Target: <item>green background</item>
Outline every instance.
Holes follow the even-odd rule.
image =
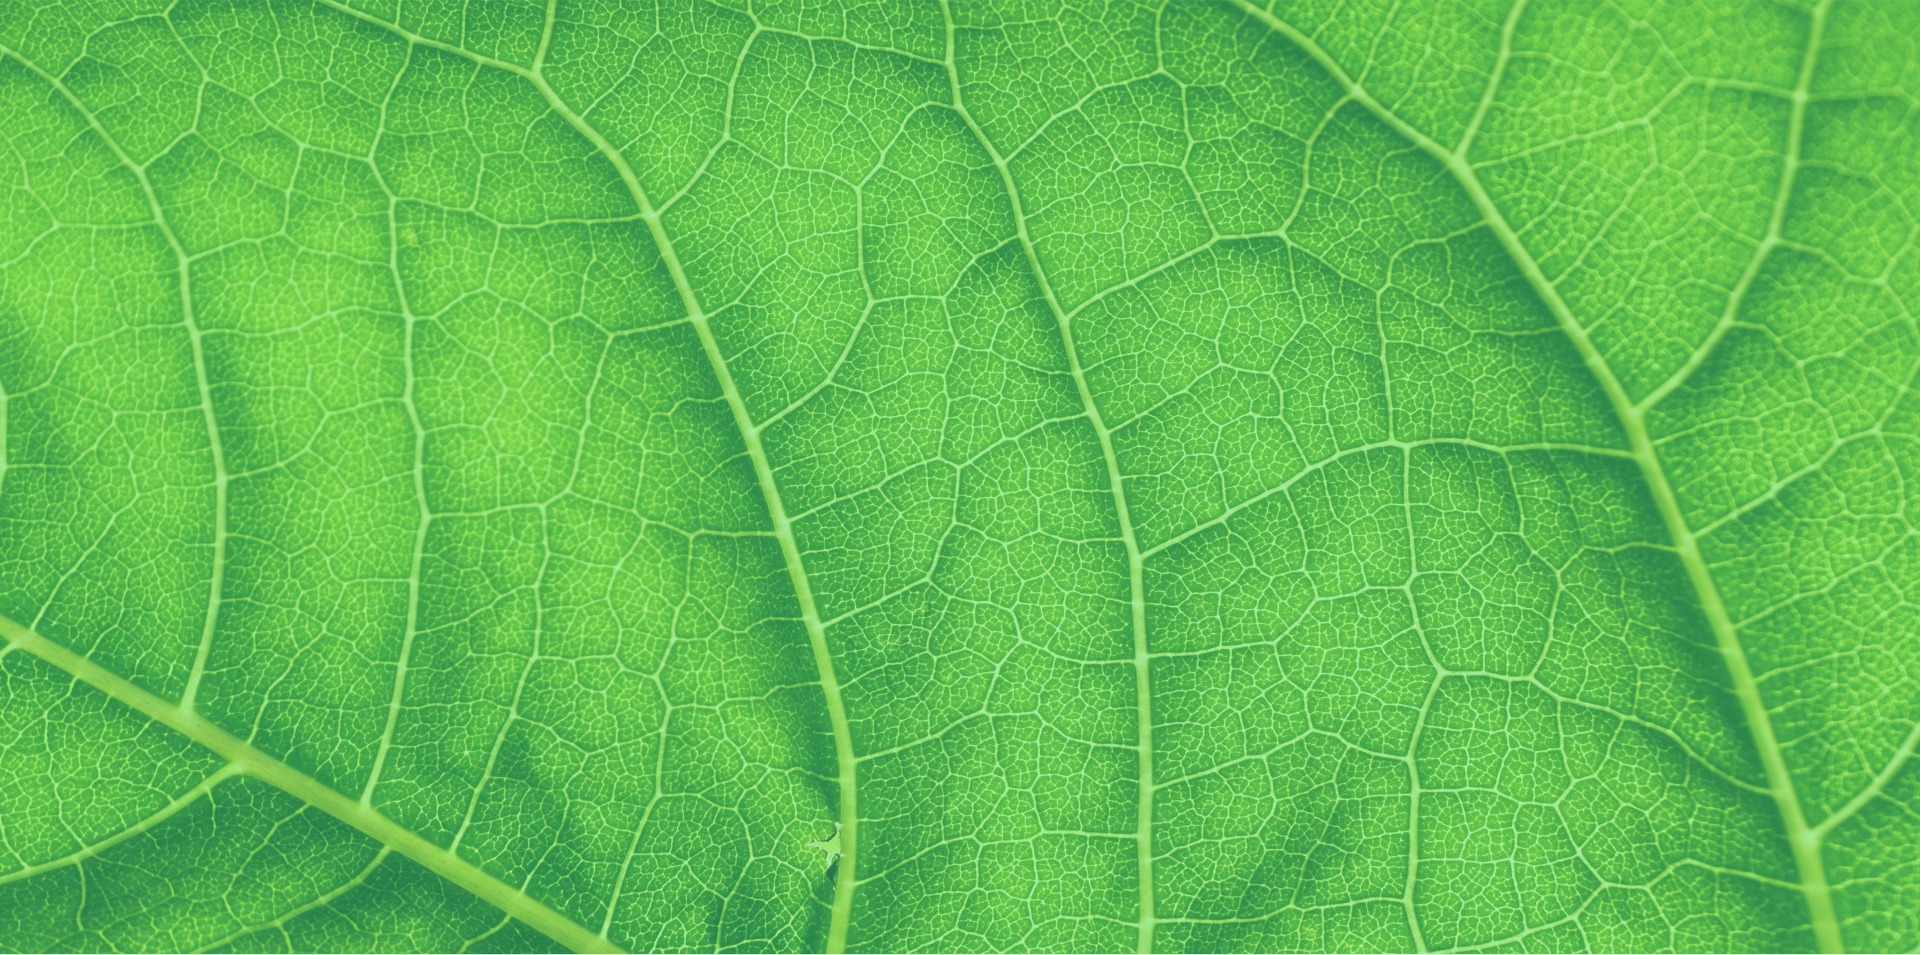
[[[1920,325],[1920,2],[1570,2],[864,0],[0,2],[0,948],[12,950],[1228,950],[1911,949],[1920,944],[1920,498]]]

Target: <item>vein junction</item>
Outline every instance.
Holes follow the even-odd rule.
[[[152,741],[92,713],[98,753],[70,778],[131,779],[119,810],[86,814],[63,778],[29,795],[65,832],[0,833],[12,886],[97,883],[182,832],[228,831],[298,892],[247,915],[190,907],[191,936],[211,945],[276,933],[286,947],[538,947],[704,949],[1312,949],[1900,947],[1912,938],[1841,913],[1895,910],[1911,894],[1875,833],[1901,830],[1920,696],[1892,621],[1906,608],[1905,399],[1920,353],[1903,301],[1901,174],[1885,76],[1853,94],[1818,54],[1902,31],[1829,2],[1740,28],[1703,4],[1645,13],[1535,5],[1441,28],[1398,10],[1376,25],[1242,0],[1013,15],[962,1],[843,11],[699,8],[691,18],[588,3],[461,17],[287,1],[233,8],[201,4],[21,42],[0,82],[20,116],[20,229],[0,234],[0,307],[26,316],[0,363],[0,554],[15,647],[210,750],[149,779]],[[41,894],[50,946],[143,947],[128,926],[85,916],[89,888]],[[358,832],[353,852],[305,832],[322,814]],[[1689,38],[1795,33],[1744,53]],[[1840,207],[1892,209],[1885,223],[1823,221]]]

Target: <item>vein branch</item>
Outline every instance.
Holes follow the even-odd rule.
[[[1800,166],[1805,116],[1819,50],[1832,0],[1821,0],[1811,13],[1808,42],[1794,89],[1790,95],[1789,119],[1783,163],[1765,232],[1729,294],[1721,315],[1705,339],[1671,375],[1639,401],[1636,407],[1643,411],[1658,404],[1687,382],[1717,349],[1721,342],[1736,324],[1748,294],[1771,252],[1782,244],[1784,219]]]
[[[207,602],[203,615],[202,630],[180,704],[182,708],[192,711],[207,666],[221,606],[227,554],[230,475],[214,406],[203,335],[197,321],[190,279],[191,257],[171,226],[143,165],[135,161],[103,126],[96,115],[60,79],[13,49],[0,45],[0,55],[9,56],[52,88],[77,114],[123,167],[135,178],[156,227],[176,260],[178,290],[183,324],[188,337],[200,407],[208,437],[213,477],[214,501],[212,555]],[[0,464],[4,464],[4,452],[0,450]]]
[[[65,855],[34,864],[0,875],[0,885],[23,880],[54,870],[82,864],[121,843],[150,830],[192,806],[223,782],[242,773],[240,766],[228,763],[173,799],[169,803],[147,816],[123,827],[106,838],[83,846]]]
[[[761,438],[761,428],[754,423],[704,309],[663,226],[659,209],[652,203],[628,161],[608,139],[569,106],[537,71],[521,71],[558,114],[612,164],[638,207],[707,358],[750,458],[795,595],[826,703],[836,753],[840,852],[825,951],[844,952],[854,894],[858,826],[856,781],[857,767],[842,692],[822,621],[786,507]]]
[[[616,946],[448,851],[399,826],[361,801],[352,800],[259,751],[191,711],[190,705],[207,657],[220,597],[219,574],[224,565],[227,478],[186,276],[189,257],[169,227],[145,174],[57,79],[3,46],[0,53],[11,56],[59,90],[139,180],[160,228],[180,262],[182,294],[216,466],[217,512],[215,577],[205,630],[184,701],[178,708],[8,618],[0,617],[0,637],[238,763],[248,772],[326,811],[577,951],[621,951]],[[827,703],[838,763],[841,854],[826,951],[843,952],[852,896],[857,825],[854,760],[848,722],[811,588],[765,451],[701,306],[659,217],[625,157],[596,129],[566,104],[540,73],[529,69],[412,33],[335,0],[315,0],[319,4],[402,37],[410,43],[454,54],[477,64],[508,72],[529,81],[558,115],[610,161],[633,198],[682,299],[751,458],[794,587]],[[550,44],[553,9],[550,3],[536,69]]]
[[[619,947],[449,850],[431,842],[379,812],[252,746],[204,717],[160,697],[9,618],[0,615],[0,639],[226,759],[244,772],[321,810],[576,952],[621,952]]]
[[[422,36],[349,6],[341,0],[315,0],[319,4],[399,36],[410,43],[456,55],[481,66],[502,70],[530,83],[551,109],[611,164],[639,211],[697,336],[747,451],[794,591],[825,700],[836,753],[839,833],[841,848],[825,951],[843,952],[852,907],[858,827],[856,779],[857,768],[841,688],[811,586],[773,470],[761,440],[761,427],[754,423],[710,325],[709,318],[662,223],[660,209],[650,199],[626,157],[602,133],[560,97],[541,72],[553,38],[554,3],[548,2],[539,49],[532,69]]]
[[[418,510],[408,578],[407,610],[383,731],[361,797],[362,804],[370,806],[393,745],[420,623],[421,587],[426,547],[433,518],[426,487],[426,430],[419,410],[417,350],[420,324],[407,296],[406,283],[401,279],[398,252],[402,240],[398,220],[398,195],[373,159],[388,128],[388,112],[402,76],[412,65],[412,49],[382,101],[374,143],[368,154],[368,165],[387,198],[386,218],[389,270],[404,323],[402,402],[412,434],[412,492]]]
[[[1482,219],[1558,323],[1605,394],[1628,440],[1630,449],[1715,638],[1783,824],[1818,948],[1825,953],[1845,950],[1820,848],[1820,834],[1808,822],[1743,644],[1659,458],[1645,421],[1645,408],[1635,404],[1587,332],[1515,232],[1461,153],[1444,147],[1379,102],[1306,33],[1248,0],[1230,0],[1234,5],[1293,44],[1323,68],[1349,96],[1404,139],[1439,162],[1467,194]],[[1810,38],[1810,47],[1802,79],[1811,73],[1813,50],[1820,40],[1817,28]]]
[[[1116,518],[1128,565],[1130,614],[1133,641],[1137,719],[1138,785],[1137,818],[1138,952],[1152,952],[1155,925],[1154,864],[1151,835],[1154,800],[1153,723],[1144,591],[1144,554],[1137,539],[1110,427],[1106,424],[1088,385],[1073,329],[1073,312],[1063,307],[1039,258],[1028,228],[1022,198],[1007,161],[966,106],[955,55],[955,27],[950,0],[940,0],[945,26],[945,61],[954,109],[994,166],[1010,204],[1017,238],[1030,270],[1059,328],[1069,370],[1086,417],[1098,441],[1116,509]]]

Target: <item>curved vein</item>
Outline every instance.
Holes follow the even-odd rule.
[[[206,668],[222,602],[228,535],[229,473],[213,402],[202,334],[196,316],[189,278],[191,258],[171,226],[143,165],[134,161],[85,104],[57,77],[13,49],[0,45],[0,56],[10,57],[48,85],[68,104],[123,167],[134,177],[159,232],[176,261],[182,321],[188,336],[200,406],[208,436],[214,482],[214,521],[208,597],[199,640],[180,705],[191,711]],[[4,453],[0,451],[0,464],[4,464]]]
[[[1748,293],[1773,249],[1782,244],[1786,209],[1799,171],[1806,109],[1810,96],[1811,82],[1824,32],[1825,20],[1833,0],[1821,0],[1811,13],[1809,39],[1790,101],[1787,140],[1780,177],[1773,200],[1766,231],[1730,292],[1722,314],[1705,339],[1671,375],[1642,399],[1637,406],[1641,411],[1655,406],[1683,385],[1705,362],[1735,325]]]
[[[184,792],[153,813],[120,829],[104,839],[84,846],[68,854],[0,875],[0,885],[22,880],[53,870],[80,864],[125,841],[157,826],[195,803],[222,782],[243,772],[237,764],[229,763]]]
[[[1796,868],[1816,943],[1822,952],[1844,951],[1820,845],[1820,833],[1810,827],[1741,640],[1658,456],[1645,423],[1645,409],[1636,405],[1576,317],[1516,234],[1460,152],[1447,149],[1383,105],[1347,73],[1329,53],[1303,31],[1247,0],[1229,0],[1233,5],[1293,44],[1321,67],[1358,104],[1414,146],[1440,163],[1469,197],[1484,222],[1565,333],[1604,392],[1628,440],[1630,449],[1716,640],[1782,822]],[[1818,32],[1810,35],[1810,43],[1818,43]]]
[[[411,50],[408,59],[397,73],[382,103],[373,146],[368,150],[368,167],[387,195],[388,267],[404,321],[402,401],[413,437],[411,478],[418,515],[410,561],[406,617],[382,734],[360,800],[370,806],[394,741],[416,638],[420,630],[421,586],[427,539],[434,515],[428,502],[425,477],[426,432],[417,400],[419,379],[416,358],[420,322],[409,301],[399,268],[400,231],[397,218],[398,196],[372,159],[387,128],[387,115],[394,93],[411,61]]]
[[[1133,643],[1137,718],[1138,790],[1136,821],[1138,904],[1137,952],[1152,952],[1155,920],[1154,883],[1151,831],[1154,797],[1152,708],[1143,578],[1144,556],[1136,535],[1112,436],[1091,393],[1079,355],[1072,325],[1073,313],[1063,307],[1038,258],[1028,227],[1020,193],[1005,159],[965,105],[955,57],[955,27],[949,0],[940,0],[945,28],[945,64],[955,111],[993,164],[1009,201],[1018,241],[1032,274],[1058,326],[1071,376],[1086,417],[1098,440],[1116,509],[1116,518],[1128,563],[1130,614]]]
[[[550,43],[555,6],[548,2],[540,49],[533,70],[414,33],[336,0],[314,0],[318,4],[391,33],[413,44],[452,54],[482,66],[501,70],[528,81],[557,115],[594,147],[614,168],[636,206],[663,261],[718,382],[753,467],[794,590],[826,702],[838,765],[840,860],[825,951],[843,952],[852,903],[857,839],[856,759],[836,673],[812,591],[782,497],[760,438],[761,429],[752,420],[710,326],[707,313],[692,288],[674,246],[661,223],[661,211],[651,201],[626,158],[609,140],[560,97],[539,71]]]
[[[795,594],[827,706],[837,758],[841,851],[826,952],[843,952],[852,905],[857,829],[856,766],[841,691],[821,620],[787,511],[760,437],[761,430],[752,421],[706,315],[661,224],[659,213],[647,198],[630,165],[612,144],[568,107],[542,78],[528,74],[552,108],[611,161],[639,207],[709,361],[752,463]]]
[[[377,852],[369,863],[344,882],[308,901],[287,911],[268,921],[248,924],[211,943],[196,950],[196,955],[221,949],[245,937],[271,929],[279,929],[284,937],[286,924],[302,915],[328,906],[352,890],[361,886],[386,859],[392,850],[384,847]],[[288,942],[290,951],[292,947],[290,937]]]

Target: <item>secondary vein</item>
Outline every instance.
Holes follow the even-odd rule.
[[[1810,98],[1811,82],[1824,32],[1825,20],[1833,0],[1821,0],[1810,15],[1809,40],[1790,101],[1787,139],[1783,162],[1765,233],[1753,251],[1730,293],[1721,315],[1705,339],[1669,377],[1639,401],[1637,407],[1642,411],[1652,408],[1686,383],[1717,349],[1720,343],[1735,325],[1749,292],[1771,252],[1782,243],[1786,209],[1800,168],[1806,108]]]
[[[599,131],[571,109],[538,72],[523,72],[555,111],[612,164],[637,206],[670,276],[713,371],[751,461],[796,598],[825,700],[835,747],[838,777],[840,855],[825,951],[832,953],[845,951],[854,891],[858,821],[856,780],[857,767],[839,681],[801,553],[768,456],[761,440],[761,430],[753,421],[706,315],[656,209],[624,156]]]
[[[0,875],[0,885],[23,880],[54,870],[81,864],[113,847],[150,830],[192,806],[223,782],[243,773],[241,768],[234,763],[227,763],[153,813],[121,828],[109,836],[62,856],[26,866]]]
[[[1133,640],[1137,721],[1138,786],[1136,844],[1138,893],[1137,952],[1152,952],[1155,923],[1154,864],[1151,835],[1154,800],[1153,724],[1143,576],[1144,558],[1131,518],[1123,477],[1112,438],[1086,380],[1073,329],[1073,313],[1062,306],[1034,247],[1019,191],[1006,160],[965,105],[955,54],[955,27],[949,0],[940,0],[945,26],[945,61],[954,109],[995,167],[1009,201],[1017,238],[1032,274],[1057,323],[1070,373],[1086,416],[1098,441],[1116,509],[1116,518],[1128,565],[1131,628]]]
[[[1744,647],[1662,465],[1645,422],[1645,409],[1633,402],[1595,344],[1491,198],[1460,150],[1449,150],[1381,104],[1308,34],[1248,0],[1230,0],[1238,9],[1291,42],[1324,69],[1349,96],[1404,139],[1439,162],[1470,198],[1481,218],[1553,316],[1603,390],[1628,440],[1629,446],[1722,655],[1787,836],[1816,943],[1822,952],[1844,951],[1820,845],[1820,833],[1809,825]],[[1818,45],[1817,28],[1808,42]],[[1811,52],[1804,72],[1811,73]]]
[[[159,233],[175,258],[182,320],[188,338],[200,406],[208,436],[214,488],[214,521],[208,597],[202,620],[202,629],[180,705],[192,711],[206,669],[222,603],[228,539],[229,472],[213,402],[202,332],[198,325],[190,283],[191,258],[169,222],[143,165],[135,162],[86,105],[59,78],[16,51],[0,45],[0,55],[9,56],[50,86],[80,117],[116,159],[135,178]]]
[[[439,50],[516,76],[530,83],[558,116],[587,141],[613,166],[646,226],[711,366],[754,470],[795,595],[825,700],[836,753],[839,833],[841,850],[825,951],[843,952],[852,908],[858,829],[856,777],[857,766],[840,686],[817,606],[789,518],[762,441],[710,326],[707,315],[662,224],[660,209],[652,202],[626,158],[609,140],[559,96],[540,71],[551,41],[555,5],[548,3],[539,51],[532,69],[419,35],[335,0],[314,0],[324,6],[399,36],[412,44]]]

